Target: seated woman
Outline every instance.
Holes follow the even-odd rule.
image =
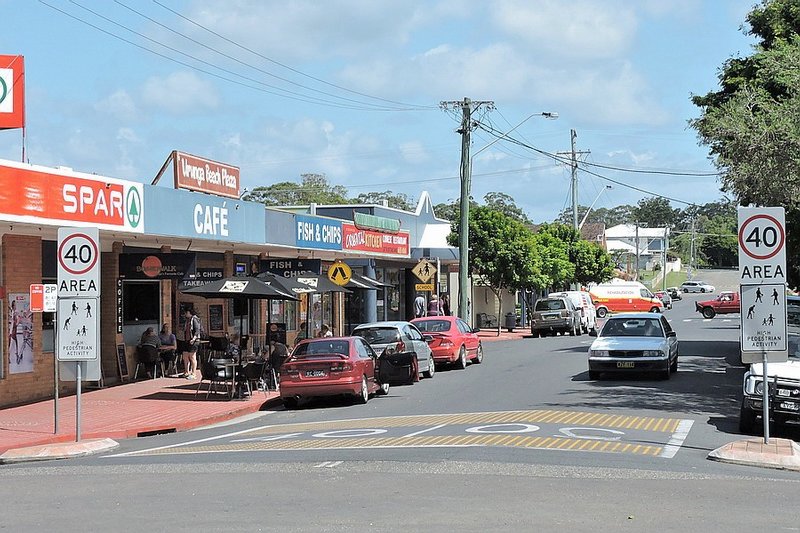
[[[147,355],[147,359],[141,359],[141,363],[145,365],[146,373],[148,377],[151,377],[155,371],[155,366],[158,361],[157,354],[161,345],[160,340],[153,327],[148,327],[142,334],[139,345],[140,349],[147,348],[152,349],[152,354],[143,351],[142,353]]]
[[[162,327],[158,336],[160,343],[159,349],[161,358],[166,368],[168,368],[172,365],[176,365],[175,359],[177,355],[177,339],[175,334],[171,333],[169,324],[165,323]],[[177,373],[177,368],[174,369]]]

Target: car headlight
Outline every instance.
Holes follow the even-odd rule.
[[[607,357],[610,355],[609,354],[608,350],[589,350],[589,356],[592,357]]]
[[[754,389],[753,389],[755,394],[759,395],[763,394],[763,381],[756,381],[755,384]]]
[[[664,354],[664,352],[660,350],[644,350],[643,352],[643,356],[646,357],[662,357]]]

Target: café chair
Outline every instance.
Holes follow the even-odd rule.
[[[200,364],[201,378],[196,389],[195,398],[200,391],[203,382],[208,382],[206,399],[209,395],[213,385],[215,393],[220,392],[216,389],[218,384],[224,384],[226,394],[231,397],[234,390],[234,376],[235,370],[233,366],[226,366],[223,360],[214,360],[204,361]],[[227,389],[230,383],[230,391]]]
[[[163,363],[156,347],[149,345],[142,345],[137,346],[136,357],[137,363],[134,375],[134,381],[136,381],[140,367],[144,368],[145,373],[149,372],[149,368],[153,368],[152,376],[154,380],[158,375],[158,369],[160,368],[162,377],[165,377]]]
[[[259,382],[261,382],[266,372],[267,366],[267,362],[264,361],[260,362],[251,362],[244,366],[243,371],[244,382],[246,386],[249,396],[252,396],[252,384],[255,383],[257,388]],[[268,388],[266,384],[263,391],[266,398],[268,395],[267,390]]]

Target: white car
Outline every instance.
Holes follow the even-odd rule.
[[[659,313],[622,313],[613,316],[607,320],[597,338],[590,347],[588,355],[589,378],[596,381],[602,372],[641,371],[656,371],[662,379],[669,379],[671,374],[677,371],[678,363],[678,340],[676,334],[664,316]]]
[[[581,328],[584,333],[596,332],[597,324],[597,316],[594,302],[590,294],[585,291],[563,291],[565,292],[551,293],[548,297],[562,297],[569,298],[580,312],[580,316]]]
[[[707,292],[712,293],[715,291],[715,287],[703,281],[697,280],[693,280],[684,282],[680,287],[681,291],[685,293],[694,292],[706,293]]]
[[[800,423],[800,328],[796,326],[789,326],[787,338],[788,342],[788,361],[780,363],[769,362],[768,366],[769,380],[769,416],[777,424],[783,424],[790,420]],[[753,363],[745,374],[743,382],[743,398],[740,411],[739,428],[743,434],[753,434],[756,430],[756,419],[762,417],[763,409],[762,399],[763,391],[763,363]]]

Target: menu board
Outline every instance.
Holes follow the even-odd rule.
[[[224,331],[223,304],[215,304],[213,305],[209,305],[209,330],[213,332]]]

